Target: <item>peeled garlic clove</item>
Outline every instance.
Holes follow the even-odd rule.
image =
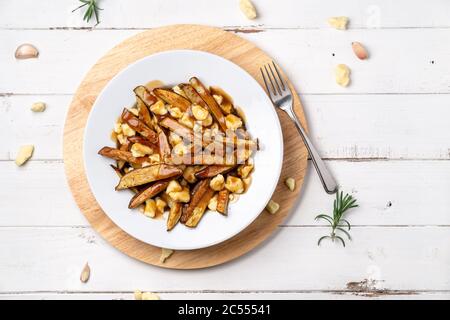
[[[352,42],[352,48],[355,54],[360,60],[364,60],[368,58],[368,53],[364,46],[359,42]]]
[[[241,10],[245,15],[247,18],[251,20],[256,18],[257,16],[256,9],[253,4],[250,0],[240,0],[239,5]]]
[[[344,87],[348,86],[348,85],[350,82],[350,69],[344,64],[340,64],[336,66],[335,71],[335,75],[336,83]]]
[[[22,44],[16,49],[15,56],[16,59],[24,59],[37,58],[39,54],[39,52],[37,48],[30,44]]]
[[[347,29],[347,25],[349,20],[348,17],[342,16],[338,16],[340,17],[332,17],[328,19],[328,23],[333,27],[336,29],[341,30],[345,30]]]

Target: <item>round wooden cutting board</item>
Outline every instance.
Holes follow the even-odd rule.
[[[284,143],[284,157],[281,175],[273,199],[282,206],[274,216],[265,211],[249,226],[243,231],[229,240],[207,248],[185,251],[176,251],[164,264],[159,261],[161,249],[142,242],[130,236],[113,223],[98,205],[89,187],[83,165],[82,145],[84,130],[89,113],[97,96],[109,81],[118,73],[130,64],[146,56],[163,51],[177,49],[191,49],[205,51],[224,57],[243,68],[263,86],[263,82],[258,68],[272,59],[253,44],[232,33],[216,28],[194,25],[175,25],[146,31],[124,41],[110,51],[93,66],[80,85],[73,99],[67,115],[64,132],[64,162],[67,179],[73,195],[79,207],[95,230],[105,239],[119,250],[132,257],[153,265],[167,268],[182,269],[191,269],[209,267],[229,261],[246,253],[255,247],[268,237],[287,216],[300,193],[307,165],[307,151],[293,124],[283,112],[277,111],[282,126]],[[294,94],[296,112],[305,128],[306,123],[302,107],[298,97]],[[294,178],[297,184],[294,192],[289,191],[283,181],[288,177]]]

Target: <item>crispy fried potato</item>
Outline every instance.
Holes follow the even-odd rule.
[[[131,136],[133,137],[128,137],[127,141],[128,140],[131,143],[137,143],[150,147],[155,153],[159,152],[159,148],[158,145],[152,143],[148,140],[145,138],[141,136]]]
[[[151,94],[145,86],[138,86],[133,90],[136,96],[148,107],[149,107],[154,104],[157,100],[157,98]]]
[[[110,165],[111,167],[115,172],[119,178],[122,178],[123,174],[123,172],[117,167],[113,165]],[[138,188],[133,187],[129,189],[135,193],[138,193],[139,192]]]
[[[195,173],[195,177],[199,178],[200,179],[210,178],[215,176],[219,174],[223,174],[228,172],[237,166],[235,166],[234,166],[212,165],[214,166],[208,166],[201,170]]]
[[[235,112],[233,104],[233,100],[231,96],[222,89],[220,87],[214,86],[210,86],[209,90],[212,96],[213,95],[220,95],[223,99],[222,104],[221,102],[220,107],[226,114],[235,113]]]
[[[155,196],[164,190],[167,186],[168,185],[172,178],[168,179],[157,181],[148,187],[144,189],[138,193],[130,200],[128,208],[135,208],[137,207],[146,201],[146,200]]]
[[[133,170],[126,174],[121,178],[119,183],[116,187],[116,190],[120,190],[125,189],[132,187],[137,186],[156,181],[172,177],[182,175],[182,170],[174,166],[163,164],[157,164],[150,166]]]
[[[209,188],[210,179],[206,179],[198,182],[192,190],[191,193],[191,198],[189,203],[184,206],[183,211],[181,218],[181,222],[184,223],[189,219],[198,203],[202,198],[204,194]]]
[[[205,101],[202,98],[194,88],[194,87],[189,84],[181,84],[180,87],[188,98],[193,104],[196,104],[208,110],[209,110],[209,108]]]
[[[169,231],[173,229],[174,227],[178,222],[179,221],[182,214],[182,203],[178,202],[174,202],[172,206],[170,208],[169,215],[167,221],[167,231]]]
[[[213,196],[214,194],[214,190],[213,190],[208,187],[206,191],[204,193],[201,199],[197,204],[189,218],[186,222],[185,225],[192,228],[197,226],[200,220],[203,216],[210,200]]]
[[[165,162],[170,158],[171,150],[169,142],[167,136],[163,130],[161,130],[158,135],[159,145],[159,153],[162,161]]]
[[[148,161],[148,157],[141,157],[137,158],[133,156],[131,152],[117,149],[109,147],[104,147],[97,153],[99,154],[106,157],[116,160],[121,161],[125,161],[134,164],[138,164],[140,165],[145,162]]]
[[[192,86],[206,103],[213,116],[218,123],[223,132],[227,132],[227,127],[225,122],[225,118],[220,107],[210,93],[200,81],[196,77],[192,77],[189,81]]]
[[[180,110],[184,112],[188,110],[191,104],[189,100],[188,100],[182,96],[170,90],[159,88],[157,88],[153,90],[153,94],[168,104],[172,105],[172,106],[180,108]]]
[[[218,194],[217,207],[217,211],[222,214],[225,215],[227,215],[228,206],[229,198],[229,191],[226,189],[222,189]]]
[[[161,126],[166,128],[180,136],[191,141],[195,140],[194,139],[194,134],[192,130],[191,129],[184,126],[177,121],[169,117],[166,117],[159,122]]]
[[[149,128],[143,121],[139,119],[135,116],[129,111],[125,108],[123,111],[122,116],[122,120],[126,122],[132,129],[140,133],[140,134],[151,142],[156,144],[158,142],[158,138],[156,132]]]
[[[153,125],[150,112],[148,108],[144,102],[137,96],[136,97],[136,102],[137,108],[139,112],[139,116],[149,128],[153,128]]]
[[[124,144],[120,145],[119,150],[124,151],[129,151],[130,147],[130,143],[127,139]],[[121,160],[117,160],[117,165],[120,170],[122,170],[126,162],[127,161]]]

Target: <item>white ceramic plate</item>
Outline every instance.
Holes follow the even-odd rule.
[[[84,163],[89,184],[97,202],[114,223],[130,235],[146,243],[160,247],[182,250],[203,248],[226,240],[237,234],[250,224],[263,210],[273,194],[281,171],[283,151],[282,131],[277,115],[268,97],[259,84],[245,71],[233,63],[221,57],[206,52],[187,50],[177,50],[154,54],[136,62],[128,67],[111,80],[98,97],[90,113],[84,135]],[[152,219],[145,216],[137,209],[132,210],[128,209],[128,203],[133,194],[130,190],[118,191],[114,190],[119,178],[109,165],[116,162],[96,154],[104,146],[115,146],[109,137],[114,124],[124,107],[132,106],[135,101],[133,90],[137,85],[144,84],[151,80],[160,80],[169,85],[185,82],[192,76],[196,76],[206,85],[219,86],[232,96],[236,105],[241,107],[246,115],[248,128],[254,138],[259,138],[261,149],[255,155],[255,169],[252,175],[253,180],[249,190],[234,203],[230,204],[227,217],[215,212],[206,212],[198,226],[192,229],[179,224],[170,232],[166,232],[166,221],[161,219]]]

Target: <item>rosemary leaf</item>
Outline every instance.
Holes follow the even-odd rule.
[[[357,207],[356,200],[352,195],[346,194],[344,197],[342,191],[336,193],[336,198],[333,203],[333,216],[322,214],[315,217],[315,220],[323,219],[329,223],[331,227],[330,235],[322,236],[318,241],[318,245],[320,245],[321,241],[328,238],[333,241],[339,240],[345,248],[345,242],[343,238],[336,233],[337,231],[341,232],[346,235],[349,240],[351,240],[351,237],[348,231],[350,231],[351,227],[350,223],[345,219],[343,217],[344,215],[349,209]],[[348,230],[343,229],[347,227]]]

